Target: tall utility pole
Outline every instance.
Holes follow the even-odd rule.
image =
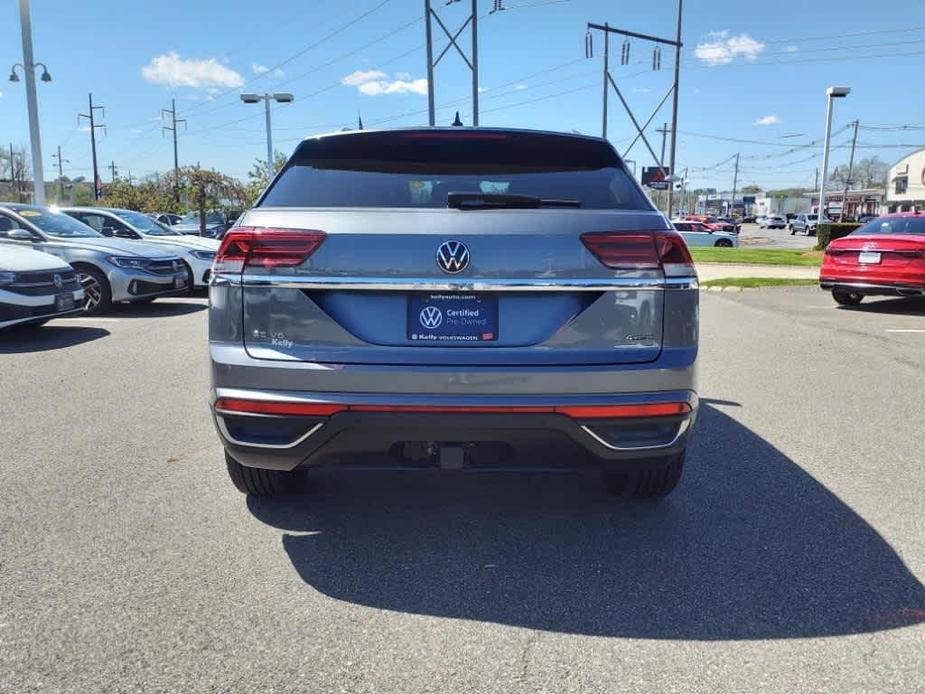
[[[441,60],[451,48],[455,48],[472,72],[472,125],[479,126],[479,107],[478,42],[478,15],[477,0],[471,0],[471,12],[469,16],[456,32],[452,33],[432,8],[431,0],[424,0],[428,93],[428,105],[429,123],[431,127],[435,126],[435,95],[434,70]],[[433,57],[433,33],[432,26],[433,20],[437,23],[450,41],[435,60]],[[471,23],[471,60],[456,41],[462,33]],[[450,0],[446,5],[453,4],[460,0]],[[505,9],[500,7],[496,5],[496,9]]]
[[[849,160],[848,172],[846,177],[844,191],[843,195],[841,212],[839,218],[839,222],[843,221],[847,204],[847,199],[853,171],[853,166],[859,125],[859,121],[855,120],[853,124],[854,129],[850,155]]]
[[[111,171],[112,182],[114,183],[116,181],[118,172],[117,168],[113,160],[111,163],[109,167]]]
[[[678,114],[678,100],[680,69],[680,56],[682,29],[682,22],[683,0],[678,0],[674,75],[674,81],[672,111],[672,130],[669,169],[673,177],[676,163],[676,142]],[[672,205],[673,201],[672,188],[669,188],[668,209],[668,217],[671,218],[672,214]]]
[[[34,61],[29,0],[19,0],[20,12],[23,59],[22,67],[25,74],[27,101],[27,107],[29,120],[34,189],[33,202],[38,205],[45,205],[44,176],[35,78],[35,68],[40,64],[43,68],[42,81],[49,82],[51,78],[45,65]],[[17,81],[15,66],[11,72],[11,81]]]
[[[735,199],[737,188],[737,181],[739,170],[739,160],[740,154],[737,152],[735,162],[735,170],[732,191],[728,213],[730,217],[733,215],[735,204]]]
[[[96,140],[96,128],[103,128],[105,132],[105,125],[97,124],[95,120],[95,111],[100,110],[105,118],[105,111],[103,106],[94,106],[93,102],[92,93],[88,94],[89,110],[87,114],[78,114],[78,124],[81,118],[88,119],[91,139],[93,175],[93,186],[95,199],[99,200],[102,194],[101,178],[99,177]]]
[[[660,158],[658,163],[660,167],[664,168],[666,138],[668,130],[667,123],[663,123],[662,128],[656,131],[662,135]],[[668,182],[668,189],[670,190],[674,183],[670,180]],[[661,195],[659,193],[658,198],[660,203],[664,202]],[[667,196],[670,193],[666,193]]]
[[[681,191],[680,200],[678,208],[680,214],[685,214],[686,192],[688,169],[689,168],[685,167],[681,183]]]
[[[813,190],[818,192],[819,186],[819,169],[817,166],[815,169],[814,187]]]
[[[56,154],[52,154],[52,158],[56,159],[56,163],[58,170],[59,196],[59,200],[63,200],[64,198],[63,166],[64,161],[69,163],[69,160],[64,160],[62,157],[60,145],[58,145]]]
[[[177,118],[175,101],[172,97],[171,104],[171,109],[161,109],[161,119],[163,120],[165,113],[170,115],[171,126],[162,126],[162,135],[164,130],[171,131],[173,139],[174,163],[174,171],[175,179],[174,183],[175,195],[175,200],[179,203],[179,173],[178,154],[177,131],[177,123],[183,123],[186,128],[186,120]]]

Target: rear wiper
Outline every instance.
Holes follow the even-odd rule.
[[[556,207],[577,208],[581,207],[581,201],[572,199],[548,199],[527,195],[500,193],[462,192],[450,192],[447,196],[447,207],[463,210],[504,209],[534,209],[542,207]]]

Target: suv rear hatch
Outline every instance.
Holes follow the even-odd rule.
[[[443,365],[519,365],[644,363],[657,359],[661,351],[666,258],[674,261],[684,277],[694,275],[682,240],[653,209],[609,145],[597,139],[514,131],[474,130],[428,130],[350,133],[305,141],[260,201],[226,237],[215,268],[222,274],[241,272],[246,348],[254,358],[310,362]]]

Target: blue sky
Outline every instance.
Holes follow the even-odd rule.
[[[140,0],[97,0],[87,3],[32,0],[35,59],[46,63],[55,81],[38,84],[46,178],[52,179],[52,151],[61,144],[67,176],[90,175],[89,135],[77,126],[77,112],[86,112],[88,91],[105,107],[106,136],[98,140],[101,165],[114,161],[122,174],[144,175],[173,166],[171,142],[160,134],[159,112],[175,97],[179,116],[188,120],[188,130],[180,132],[180,164],[197,163],[243,177],[256,157],[265,156],[263,108],[239,102],[239,91],[293,91],[296,103],[274,108],[274,143],[287,154],[303,136],[354,125],[359,112],[368,128],[427,124],[423,6],[418,0],[340,0],[336,2],[285,0],[239,3],[198,0],[173,9]],[[905,3],[900,14],[863,0],[826,3],[686,0],[684,21],[678,163],[691,168],[691,187],[731,187],[732,169],[730,155],[742,153],[740,183],[775,187],[811,184],[822,148],[805,146],[823,135],[826,85],[849,84],[854,93],[837,104],[833,142],[845,146],[851,135],[842,129],[851,120],[878,126],[920,125],[925,121],[921,83],[925,54],[925,4]],[[617,3],[601,0],[504,0],[507,11],[488,15],[494,0],[480,0],[481,125],[530,127],[600,134],[602,37],[594,36],[595,58],[584,59],[584,34],[588,20],[670,37],[674,32],[675,0]],[[632,41],[629,65],[619,65],[620,41],[613,41],[613,72],[640,119],[645,119],[671,84],[672,51],[663,50],[661,71],[651,71],[651,45]],[[450,124],[457,108],[470,123],[469,72],[451,51],[436,70],[437,123]],[[861,130],[859,156],[877,155],[891,163],[925,140],[925,130]],[[0,135],[3,143],[28,144],[24,85],[0,82]],[[8,0],[0,8],[0,26],[8,27],[7,41],[0,44],[0,68],[22,61],[17,3]],[[635,131],[612,94],[608,135],[621,152]],[[446,6],[438,0],[433,5],[452,30],[464,20],[469,3]],[[640,142],[629,156],[642,166],[652,164]],[[846,148],[835,151],[834,164],[847,160]],[[671,120],[667,106],[652,125]],[[435,26],[438,50],[446,43]]]

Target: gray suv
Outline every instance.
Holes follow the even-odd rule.
[[[385,454],[407,466],[452,469],[508,466],[518,448],[534,463],[590,462],[600,467],[610,491],[635,498],[664,497],[677,485],[698,406],[694,375],[698,348],[698,285],[693,263],[682,238],[650,203],[609,143],[598,138],[523,130],[452,128],[339,133],[305,140],[260,199],[227,234],[217,256],[210,293],[209,341],[212,366],[212,410],[232,481],[244,493],[267,495],[291,491],[306,469],[327,463],[381,460]]]
[[[103,313],[115,302],[146,303],[158,297],[186,293],[188,286],[186,267],[180,258],[155,246],[137,241],[108,238],[98,233],[90,227],[55,209],[15,203],[0,203],[0,244],[12,244],[50,253],[68,262],[76,271],[86,297],[86,312],[91,313]]]

